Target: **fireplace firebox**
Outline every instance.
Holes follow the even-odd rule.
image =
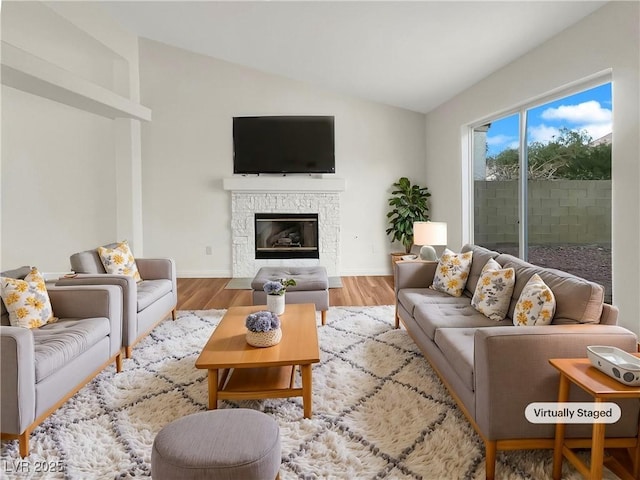
[[[254,217],[255,223],[255,259],[261,259],[319,258],[318,237],[318,214],[278,213],[256,213]]]

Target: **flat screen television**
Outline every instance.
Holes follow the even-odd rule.
[[[233,118],[234,174],[335,173],[334,116],[247,116]]]

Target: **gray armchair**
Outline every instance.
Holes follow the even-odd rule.
[[[59,320],[34,329],[10,326],[9,316],[1,300],[0,351],[0,430],[2,439],[18,439],[20,456],[27,456],[29,451],[29,439],[31,432],[51,414],[114,360],[117,372],[122,370],[122,296],[117,286],[88,286],[62,287],[47,285],[53,313]],[[30,267],[22,267],[16,270],[1,272],[0,276],[22,279],[31,271]]]
[[[133,346],[149,333],[156,325],[170,314],[176,320],[177,292],[177,284],[174,260],[170,259],[158,258],[152,259],[136,258],[137,267],[143,280],[137,283],[130,277],[123,275],[107,274],[96,249],[73,254],[70,258],[71,269],[78,275],[72,278],[62,278],[57,281],[56,285],[102,285],[106,284],[118,286],[122,293],[123,299],[123,333],[122,337],[126,357],[131,359]],[[110,244],[105,246],[112,249],[117,244]]]

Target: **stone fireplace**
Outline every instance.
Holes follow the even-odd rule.
[[[232,277],[237,278],[252,278],[261,266],[324,266],[329,276],[339,276],[340,208],[340,191],[344,190],[344,180],[335,178],[291,177],[235,177],[224,180],[224,188],[231,191]],[[296,234],[292,229],[293,225],[275,225],[276,228],[287,232],[280,237],[279,244],[277,238],[261,244],[262,215],[270,216],[275,223],[284,218],[298,221],[301,219],[316,218],[317,236],[316,246],[306,245],[313,248],[313,255],[301,255],[298,238],[304,241],[305,231],[313,230],[312,222],[303,220],[302,230],[299,226]],[[255,258],[263,257],[264,249],[271,249],[269,253],[275,253],[276,258]]]

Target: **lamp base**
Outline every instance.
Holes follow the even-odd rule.
[[[438,259],[435,248],[429,245],[425,245],[421,247],[420,252],[420,259],[424,261],[437,261]]]

